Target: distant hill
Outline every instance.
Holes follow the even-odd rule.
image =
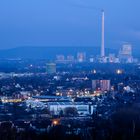
[[[87,56],[92,55],[100,55],[100,47],[20,47],[16,48],[8,49],[4,50],[0,50],[0,58],[3,59],[15,59],[19,58],[26,59],[55,59],[56,57],[56,55],[58,55],[62,54],[66,56],[67,55],[72,55],[76,56],[77,52],[86,52]],[[112,49],[107,48],[106,50],[106,54],[113,53],[118,54],[118,50]]]

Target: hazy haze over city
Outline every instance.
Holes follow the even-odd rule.
[[[114,1],[110,0],[51,0],[11,0],[13,1],[5,0],[1,0],[0,3],[0,49],[4,49],[25,46],[88,46],[100,46],[101,34],[101,9],[105,9],[105,46],[110,48],[112,47],[119,48],[123,42],[129,42],[136,48],[138,48],[140,44],[140,30],[139,26],[140,22],[139,8],[140,2],[139,0],[118,0]]]

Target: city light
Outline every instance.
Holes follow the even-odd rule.
[[[97,73],[95,69],[94,68],[93,72],[95,75]]]
[[[57,119],[56,119],[52,121],[52,125],[55,126],[59,124],[59,120]]]
[[[118,74],[122,74],[123,73],[122,70],[118,69],[119,70],[116,70],[117,75]]]

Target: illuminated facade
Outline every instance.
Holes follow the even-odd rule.
[[[110,90],[110,80],[92,80],[92,89],[95,90],[108,91]]]

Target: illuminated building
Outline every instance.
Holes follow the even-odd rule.
[[[78,53],[77,54],[77,61],[80,62],[85,62],[86,60],[86,53],[80,52]]]
[[[46,72],[49,74],[56,73],[56,64],[54,63],[47,63],[46,68]]]
[[[132,52],[132,48],[131,44],[124,44],[121,48],[119,52],[119,58],[120,62],[127,63],[132,63],[133,61]]]
[[[67,57],[67,61],[74,61],[74,56],[72,55],[68,55]]]
[[[91,111],[88,104],[86,104],[79,102],[48,102],[47,104],[49,111],[56,115],[59,115],[60,113],[60,111],[64,111],[65,108],[70,107],[76,108],[78,112],[78,114],[86,114],[84,115],[89,114],[92,112],[93,112],[91,108]]]
[[[18,98],[20,99],[16,98],[18,99],[8,97],[4,97],[2,98],[1,99],[2,103],[17,103],[22,102],[22,99]]]
[[[56,57],[56,61],[59,62],[64,62],[65,60],[65,56],[63,55],[57,55]]]
[[[95,61],[94,56],[90,56],[89,61],[90,63],[91,61],[91,63]]]
[[[95,90],[108,91],[110,90],[110,80],[92,80],[92,89]]]
[[[67,97],[61,96],[32,96],[31,100],[35,101],[46,102],[52,102],[61,101],[59,100],[64,101],[69,101],[67,102],[71,101],[71,99]]]
[[[114,63],[115,61],[115,54],[109,54],[109,61],[110,63]]]

